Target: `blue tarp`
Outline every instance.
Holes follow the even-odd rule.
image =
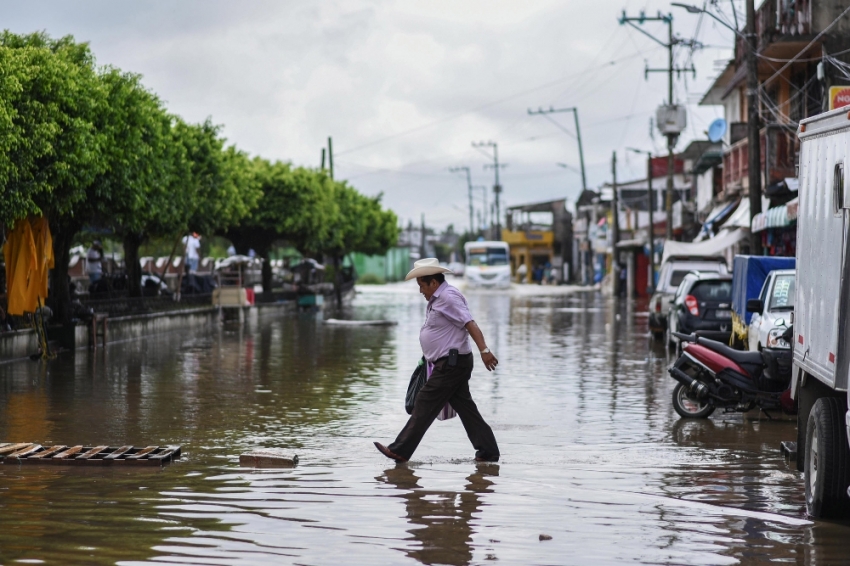
[[[757,298],[768,275],[772,270],[787,269],[796,269],[796,259],[791,257],[752,256],[738,255],[733,258],[733,283],[732,308],[736,315],[748,325],[753,313],[746,313],[746,302],[750,299]]]

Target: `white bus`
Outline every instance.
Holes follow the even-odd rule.
[[[502,288],[509,288],[511,283],[511,274],[509,246],[505,241],[477,241],[475,242],[467,242],[464,247],[465,259],[464,279],[469,287]]]

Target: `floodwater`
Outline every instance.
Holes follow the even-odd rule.
[[[816,565],[846,563],[850,554],[850,526],[806,520],[801,475],[779,453],[779,442],[796,438],[794,422],[719,413],[704,421],[681,421],[671,407],[672,382],[664,348],[650,348],[644,305],[617,305],[594,292],[536,294],[533,286],[506,292],[467,292],[471,308],[501,365],[490,375],[478,363],[471,382],[473,396],[500,441],[502,462],[478,465],[458,419],[435,423],[410,463],[397,465],[375,451],[372,440],[390,442],[406,420],[402,401],[409,376],[419,356],[418,330],[423,318],[424,299],[410,285],[366,288],[340,317],[397,320],[398,327],[329,327],[314,315],[271,315],[245,326],[186,330],[143,341],[113,344],[103,351],[62,356],[48,363],[19,362],[0,365],[0,441],[76,444],[181,444],[185,458],[161,470],[0,466],[0,564],[488,564],[684,564],[705,565],[787,563]],[[296,469],[240,469],[238,454],[260,447],[277,448],[302,459]]]

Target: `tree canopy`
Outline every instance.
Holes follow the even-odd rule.
[[[273,242],[287,243],[307,255],[328,255],[337,259],[350,252],[382,253],[397,241],[396,215],[382,208],[379,197],[365,197],[344,182],[334,181],[323,171],[294,166],[289,163],[252,158],[228,143],[210,119],[200,124],[190,124],[169,113],[160,99],[143,85],[141,76],[112,67],[98,67],[87,43],[78,43],[70,36],[54,39],[43,33],[20,35],[5,31],[0,38],[0,222],[11,228],[15,221],[33,215],[46,215],[54,235],[55,271],[52,275],[51,300],[60,317],[67,320],[70,295],[67,279],[69,251],[75,236],[85,225],[112,232],[124,247],[131,296],[140,294],[139,246],[151,237],[178,237],[190,230],[228,235],[237,247],[253,248],[266,258]]]

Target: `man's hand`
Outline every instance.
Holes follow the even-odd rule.
[[[482,353],[481,356],[483,362],[486,368],[490,371],[494,370],[498,364],[498,360],[492,352]]]

